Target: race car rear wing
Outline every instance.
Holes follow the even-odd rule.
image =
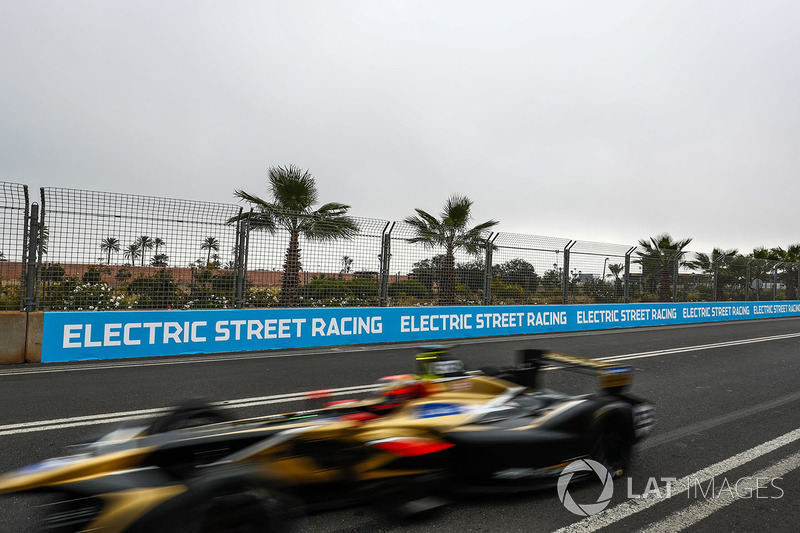
[[[524,369],[536,374],[543,365],[551,365],[563,368],[596,375],[598,379],[598,388],[611,394],[620,393],[632,383],[632,368],[628,365],[623,365],[570,355],[563,354],[537,349],[525,349],[518,352],[518,365]]]

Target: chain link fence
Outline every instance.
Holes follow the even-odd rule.
[[[350,216],[346,232],[327,219],[298,213],[278,213],[276,225],[265,225],[259,214],[236,205],[56,188],[41,188],[39,205],[29,204],[27,186],[1,182],[4,215],[0,235],[0,268],[3,310],[200,309],[258,307],[326,307],[553,304],[696,301],[798,300],[798,263],[716,250],[710,254],[641,245],[632,246],[509,233],[485,233],[475,247],[432,245],[411,242],[417,235],[414,225]]]
[[[38,310],[73,310],[226,308],[234,306],[237,235],[237,224],[227,223],[242,212],[239,206],[150,197],[44,187],[41,191],[41,220],[39,248]]]
[[[29,216],[29,202],[27,186],[14,183],[0,182],[0,191],[3,195],[0,199],[0,208],[3,212],[3,216],[0,222],[0,310],[8,311],[24,309],[26,293],[25,278],[28,256],[27,244],[29,242],[26,223]]]

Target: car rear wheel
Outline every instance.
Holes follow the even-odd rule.
[[[295,501],[257,475],[257,471],[247,467],[237,465],[227,468],[213,469],[201,477],[189,481],[184,492],[164,502],[142,518],[126,531],[130,533],[256,533],[291,532],[302,514],[300,502]]]
[[[189,401],[178,407],[172,411],[153,421],[146,433],[153,434],[161,433],[216,423],[225,422],[231,419],[229,415],[214,407],[202,401]]]
[[[251,488],[245,490],[217,495],[210,500],[196,523],[185,531],[192,533],[268,533],[289,531],[290,520],[286,513],[287,509],[276,495],[267,490],[256,488]]]
[[[590,458],[604,466],[613,478],[621,477],[628,466],[632,455],[633,436],[630,424],[626,424],[624,418],[621,413],[616,413],[604,417],[596,422],[592,447]]]

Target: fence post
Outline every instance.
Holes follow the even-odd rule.
[[[25,311],[32,312],[36,310],[36,301],[35,297],[36,281],[36,255],[39,245],[39,205],[36,203],[32,203],[29,221],[29,234],[28,253],[25,277]]]
[[[28,186],[23,184],[24,196],[24,207],[23,230],[23,239],[22,243],[23,247],[21,261],[21,270],[19,279],[20,287],[19,310],[25,312],[26,298],[26,280],[29,240],[29,230],[30,210]]]
[[[240,207],[238,216],[236,240],[235,275],[235,308],[242,308],[246,306],[245,295],[246,279],[246,260],[250,217],[242,218],[242,213],[243,209]],[[252,208],[249,214],[252,215]]]
[[[624,283],[624,303],[629,303],[629,295],[630,273],[631,255],[635,249],[635,247],[632,247],[626,252],[625,257]]]
[[[745,296],[745,301],[749,301],[751,296],[749,296],[751,281],[751,265],[754,261],[752,259],[747,262],[746,269],[746,273]]]
[[[794,265],[795,269],[795,274],[797,287],[796,292],[796,299],[800,300],[800,264],[796,264]]]
[[[569,270],[570,250],[577,241],[571,240],[565,247],[563,251],[564,256],[563,261],[562,292],[562,302],[564,305],[568,305],[569,293]]]
[[[776,263],[773,269],[772,284],[772,299],[773,301],[777,300],[777,271],[780,265],[780,263]]]
[[[396,224],[387,222],[382,233],[382,242],[380,258],[380,282],[379,307],[388,307],[388,291],[391,251],[391,232]]]
[[[719,272],[719,262],[724,256],[721,255],[712,261],[713,269],[713,277],[712,290],[713,292],[712,301],[718,301],[718,296],[719,278],[718,280]]]
[[[485,263],[484,290],[484,296],[483,303],[487,306],[492,305],[491,285],[492,279],[492,268],[493,262],[492,258],[493,248],[493,243],[499,234],[497,233],[490,233],[486,240]]]
[[[45,193],[45,188],[41,186],[40,191],[39,224],[36,245],[36,267],[35,265],[36,276],[35,283],[37,290],[34,295],[34,304],[35,310],[40,310],[40,302],[44,293],[44,286],[41,281],[43,256],[47,253],[43,248],[47,246],[49,237],[48,229],[45,225],[45,218],[47,211],[47,207]]]
[[[672,293],[672,300],[675,304],[677,302],[679,274],[679,269],[680,259],[684,252],[678,252],[673,259],[673,278],[672,282],[673,288]]]

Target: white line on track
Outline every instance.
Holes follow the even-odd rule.
[[[100,414],[58,419],[11,424],[0,426],[0,436],[38,431],[42,431],[116,422],[145,418],[168,411],[169,407],[152,409]],[[601,361],[613,362],[669,355],[771,341],[800,337],[800,333],[787,334],[684,347],[597,358]],[[212,404],[223,408],[248,407],[305,400],[305,391],[286,394],[228,400]],[[372,384],[332,389],[332,395],[340,395],[352,392],[364,392],[377,389],[377,385]]]
[[[590,533],[614,524],[632,515],[640,512],[656,504],[683,493],[698,485],[765,455],[775,450],[800,439],[800,429],[796,429],[781,436],[766,442],[665,485],[659,487],[659,490],[646,498],[628,500],[611,508],[562,528],[558,529],[553,533]]]
[[[0,426],[0,436],[31,432],[108,423],[145,418],[168,411],[169,407],[132,411],[125,411],[50,420],[42,420],[34,422],[25,422]],[[605,357],[599,357],[598,360],[612,362],[623,361],[721,348],[800,337],[800,333],[786,333],[788,334],[699,345]],[[291,393],[223,401],[213,404],[223,408],[244,407],[249,407],[305,400],[305,392]],[[376,389],[377,385],[359,385],[331,390],[333,397],[351,392],[364,392]],[[163,364],[169,364],[168,360]]]
[[[32,422],[10,424],[0,426],[0,436],[44,431],[110,423],[118,423],[133,420],[149,418],[168,412],[172,407],[159,408],[81,416]],[[306,400],[306,393],[294,393],[262,397],[248,398],[210,403],[212,406],[222,409],[228,409],[249,407]],[[340,396],[355,393],[372,391],[378,389],[380,385],[364,385],[327,390],[329,396]]]
[[[682,353],[694,351],[699,351],[743,345],[781,340],[800,337],[800,333],[787,334],[723,342],[660,350],[599,358],[598,359],[603,361],[610,362],[624,361],[630,359],[638,359],[666,355]]]
[[[681,531],[742,498],[749,498],[757,489],[765,487],[758,481],[769,480],[781,477],[793,470],[800,468],[800,451],[785,458],[777,463],[739,481],[735,485],[735,490],[726,490],[706,500],[696,503],[676,512],[664,519],[651,524],[637,533],[657,533]]]

